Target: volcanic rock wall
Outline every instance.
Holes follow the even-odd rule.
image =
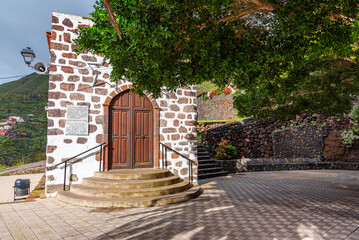
[[[231,123],[226,124],[219,127],[207,130],[202,133],[202,144],[208,145],[212,154],[218,151],[218,145],[222,138],[223,138],[229,141],[229,143],[237,148],[237,157],[240,158],[244,157],[249,158],[270,158],[273,154],[272,133],[276,128],[280,128],[281,124],[275,122],[271,120],[264,121],[260,119],[247,118],[243,120]]]
[[[302,124],[294,127],[276,131],[272,132],[273,140],[273,154],[274,158],[321,158],[323,153],[323,148],[324,138],[327,134],[327,131],[325,127],[310,125],[312,124]]]
[[[235,119],[237,116],[237,111],[233,106],[233,99],[231,95],[226,95],[222,94],[224,95],[215,96],[211,99],[209,99],[198,104],[198,120],[208,120],[229,119]]]

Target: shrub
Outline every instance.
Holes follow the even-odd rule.
[[[232,91],[229,87],[226,87],[223,91],[223,92],[225,95],[229,95],[233,92]]]
[[[355,135],[353,131],[350,128],[348,131],[344,130],[341,135],[343,139],[342,143],[348,148],[352,147],[353,141],[357,139],[359,139],[359,136]]]
[[[236,157],[237,153],[237,151],[235,147],[229,144],[228,145],[228,140],[222,139],[220,143],[219,144],[219,149],[216,154],[215,157],[218,159],[226,160],[227,159],[232,159]]]
[[[211,91],[209,94],[209,98],[212,98],[217,95],[217,92],[215,91]]]

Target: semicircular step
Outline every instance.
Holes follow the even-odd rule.
[[[95,172],[94,175],[95,178],[111,179],[126,180],[141,180],[159,178],[167,177],[170,175],[170,171],[167,169],[123,169],[119,170],[114,170],[102,172]]]
[[[123,180],[107,179],[91,177],[89,178],[84,178],[82,184],[83,185],[91,187],[100,188],[107,188],[130,189],[139,189],[166,186],[178,183],[180,182],[180,178],[177,176],[170,176],[168,177],[160,178],[156,179],[134,180]]]
[[[178,193],[187,190],[191,187],[191,183],[182,181],[178,183],[159,187],[151,188],[129,189],[107,188],[96,188],[80,184],[71,186],[71,191],[75,194],[89,197],[116,198],[136,198],[151,197],[160,196]]]
[[[201,189],[198,185],[188,190],[179,193],[162,196],[153,197],[137,198],[122,199],[118,198],[95,198],[84,196],[78,195],[72,192],[68,191],[64,191],[58,192],[57,197],[60,201],[66,202],[75,205],[87,207],[102,208],[111,208],[144,207],[161,206],[176,203],[183,202],[191,199],[196,197],[201,194]]]

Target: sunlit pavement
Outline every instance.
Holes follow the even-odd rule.
[[[36,186],[37,185],[44,174],[44,173],[41,174],[34,174],[20,175],[4,176],[0,176],[0,203],[11,202],[15,201],[14,200],[14,189],[13,187],[16,179],[29,179],[30,181],[30,191],[32,191]],[[16,197],[20,199],[22,197]]]
[[[291,171],[246,173],[201,181],[204,192],[200,197],[185,203],[161,207],[114,210],[100,210],[78,207],[59,202],[55,199],[41,199],[31,202],[22,202],[0,205],[0,239],[9,239],[188,239],[306,239],[359,239],[359,171],[332,171]]]

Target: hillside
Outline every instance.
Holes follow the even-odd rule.
[[[48,88],[48,76],[33,74],[31,74],[18,80],[0,85],[0,122],[5,122],[8,116],[19,116],[25,119],[25,123],[18,123],[16,129],[10,130],[8,136],[0,136],[0,169],[4,167],[44,160],[45,154],[47,123],[46,112],[45,108],[47,104]],[[29,116],[31,114],[34,116]]]
[[[21,116],[25,119],[28,114],[33,114],[35,118],[39,118],[42,123],[46,123],[46,112],[44,108],[47,104],[48,88],[48,76],[44,75],[39,75],[34,73],[24,77],[16,81],[11,82],[0,85],[0,122],[5,120],[9,115],[17,115]]]

